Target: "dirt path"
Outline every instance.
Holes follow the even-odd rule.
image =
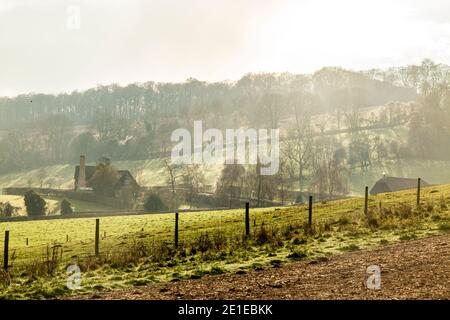
[[[306,261],[289,264],[282,267],[250,272],[243,274],[227,274],[215,276],[206,276],[200,279],[183,281],[132,288],[97,294],[86,295],[76,298],[83,299],[210,299],[450,299],[450,234],[406,242],[375,249],[349,253],[334,257],[326,261]],[[381,290],[367,290],[366,282],[368,277],[367,268],[371,265],[378,265],[381,270]]]

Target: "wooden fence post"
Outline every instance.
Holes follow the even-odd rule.
[[[246,202],[245,209],[245,235],[247,238],[250,234],[250,228],[249,211],[249,202]]]
[[[312,205],[313,201],[313,197],[311,196],[309,196],[309,208],[308,212],[309,210],[308,221],[308,225],[310,232],[312,229],[312,217],[313,203]]]
[[[29,244],[29,240],[30,239],[26,238],[26,246],[30,245]]]
[[[4,246],[4,269],[5,271],[8,270],[9,258],[9,231],[5,231]]]
[[[178,246],[178,240],[179,236],[177,235],[179,235],[178,231],[179,219],[179,214],[178,210],[176,210],[175,215],[175,248],[179,247]]]
[[[99,254],[99,226],[100,222],[98,218],[96,220],[95,237],[95,255],[98,256]]]
[[[368,186],[366,186],[365,189],[365,200],[364,209],[364,213],[367,217],[368,211]]]
[[[420,204],[420,200],[421,184],[421,178],[418,178],[417,191],[417,205],[419,208]]]

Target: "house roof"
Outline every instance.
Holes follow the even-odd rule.
[[[417,183],[418,183],[417,179],[408,178],[394,177],[384,177],[377,181],[369,193],[374,194],[389,192],[392,192],[404,190],[417,188]],[[421,186],[427,186],[429,185],[425,180],[421,180]]]
[[[118,183],[117,181],[116,187],[124,186],[124,185],[128,184],[127,180],[128,181],[132,184],[138,187],[140,186],[138,184],[129,170],[118,170],[119,178]],[[86,181],[90,180],[94,174],[96,169],[96,166],[85,166]],[[75,181],[78,181],[79,175],[80,167],[78,164],[75,168],[74,177]]]
[[[85,170],[86,180],[89,180],[93,175],[95,171],[96,167],[97,166],[85,166]],[[79,175],[80,167],[78,164],[75,168],[74,177],[75,180],[78,180]]]

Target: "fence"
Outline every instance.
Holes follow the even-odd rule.
[[[244,241],[256,233],[261,226],[274,229],[287,227],[298,226],[311,230],[315,221],[313,197],[310,195],[308,205],[297,211],[285,221],[268,220],[252,214],[248,201],[240,217],[238,212],[217,211],[217,216],[211,224],[202,224],[201,220],[196,220],[187,225],[184,224],[177,210],[173,216],[169,215],[160,219],[166,219],[169,224],[165,225],[162,221],[158,226],[151,226],[150,230],[153,234],[143,231],[150,226],[144,225],[133,225],[134,230],[128,229],[118,236],[109,238],[108,234],[114,234],[114,230],[111,225],[111,219],[104,218],[103,223],[97,217],[92,227],[93,237],[81,235],[71,236],[69,231],[65,234],[60,232],[59,238],[51,243],[34,245],[35,240],[31,234],[21,234],[25,247],[19,253],[11,244],[12,238],[17,246],[18,236],[9,230],[5,230],[3,250],[3,267],[6,271],[11,268],[11,262],[19,259],[24,263],[30,259],[40,258],[36,255],[38,251],[45,252],[50,247],[56,247],[64,249],[66,261],[76,257],[98,256],[112,252],[122,245],[132,243],[128,242],[144,237],[164,242],[166,245],[178,248],[182,243],[197,239],[201,236],[218,232],[228,239],[240,239]],[[367,215],[369,207],[369,194],[367,186],[364,195],[364,203],[361,209]],[[421,181],[419,177],[417,186],[416,203],[420,207],[421,195]],[[242,227],[235,227],[242,222]],[[173,225],[169,226],[171,218]]]

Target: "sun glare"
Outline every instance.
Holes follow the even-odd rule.
[[[419,26],[408,19],[409,12],[398,6],[383,1],[370,4],[359,1],[345,1],[345,7],[341,1],[309,1],[305,2],[293,1],[287,2],[280,6],[259,29],[258,45],[260,54],[257,67],[264,69],[313,71],[320,66],[327,65],[340,65],[356,68],[363,67],[367,59],[381,60],[385,58],[394,58],[404,50],[405,44],[413,43],[410,35],[414,34],[415,39],[422,40],[424,33]]]

